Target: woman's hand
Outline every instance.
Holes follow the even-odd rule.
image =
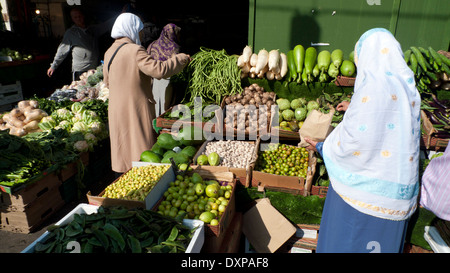
[[[337,105],[336,110],[339,111],[345,111],[347,110],[350,103],[351,102],[345,101],[343,101]]]
[[[306,149],[311,150],[317,152],[316,146],[318,142],[312,140],[307,138],[304,138],[306,142],[310,144],[310,145],[306,147]]]
[[[47,74],[49,78],[50,77],[53,75],[54,71],[54,69],[50,68],[47,70]]]

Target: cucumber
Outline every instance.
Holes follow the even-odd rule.
[[[442,60],[436,51],[430,46],[429,48],[428,46],[428,52],[429,50],[431,57],[432,55],[432,58],[439,67],[442,66]]]
[[[426,61],[419,49],[417,47],[411,46],[413,47],[410,47],[417,60],[418,63],[424,71],[428,71],[427,64],[426,66]]]
[[[418,64],[417,59],[415,55],[416,54],[411,54],[410,59],[411,70],[413,71],[414,75],[417,75],[417,68]]]
[[[409,49],[405,51],[404,54],[404,59],[406,63],[409,63],[410,61],[410,57],[412,52],[411,49]]]

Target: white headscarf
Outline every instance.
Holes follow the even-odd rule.
[[[142,45],[139,37],[139,33],[143,28],[143,24],[139,17],[131,13],[122,13],[116,19],[111,32],[111,37],[115,39],[126,37],[134,41],[138,45]]]
[[[363,34],[356,45],[355,57],[358,61],[356,82],[351,102],[343,120],[326,139],[323,146],[324,161],[334,190],[350,205],[361,212],[381,218],[393,220],[404,220],[410,217],[417,205],[416,201],[419,188],[418,181],[418,164],[420,148],[420,109],[421,99],[415,85],[414,75],[404,60],[401,46],[392,34],[385,29],[375,28]]]

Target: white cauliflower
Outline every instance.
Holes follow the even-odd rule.
[[[79,152],[85,152],[89,150],[89,146],[86,140],[81,140],[74,143],[74,149]]]

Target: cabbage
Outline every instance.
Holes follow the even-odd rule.
[[[90,124],[94,122],[99,120],[99,118],[96,112],[89,110],[87,110],[82,113],[81,118],[83,122],[89,125]]]
[[[44,131],[49,131],[54,128],[57,124],[55,120],[52,116],[45,116],[47,117],[43,117],[38,125],[40,129],[42,129]]]
[[[74,102],[71,107],[71,111],[76,115],[77,114],[81,115],[87,110],[85,106],[82,103],[78,102]]]
[[[72,132],[87,132],[89,129],[88,125],[87,125],[84,123],[80,121],[75,123],[74,123],[72,128],[71,131]]]
[[[57,119],[62,120],[69,120],[73,117],[73,113],[67,109],[65,108],[61,108],[55,111]]]

